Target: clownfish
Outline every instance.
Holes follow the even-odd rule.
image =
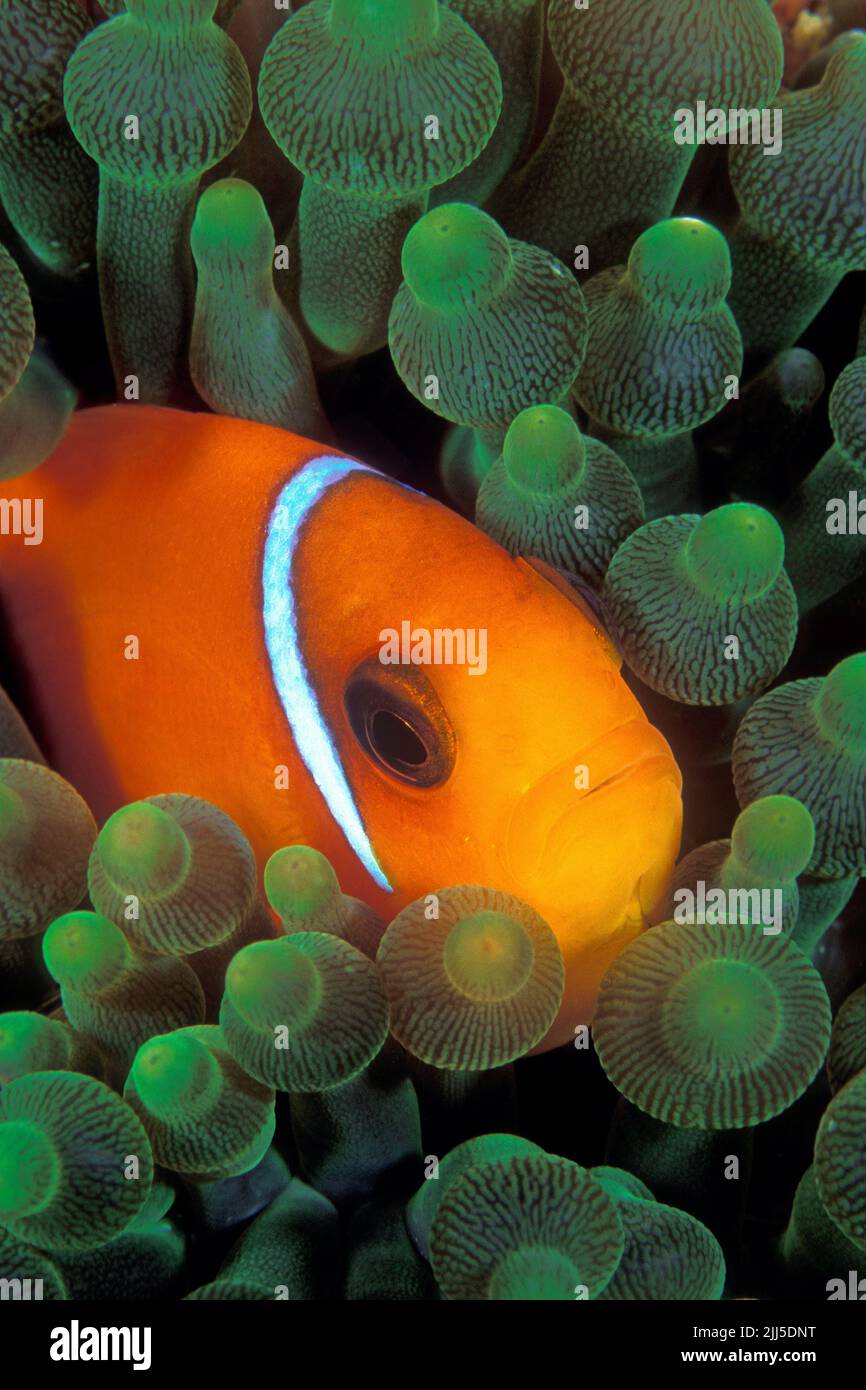
[[[531,904],[553,927],[564,953],[567,983],[563,1008],[543,1047],[560,1044],[589,1022],[597,987],[611,960],[645,925],[662,899],[680,842],[682,781],[670,749],[621,678],[619,657],[591,610],[563,578],[540,562],[517,559],[443,505],[349,457],[267,425],[133,404],[78,412],[58,449],[37,471],[2,487],[7,499],[41,499],[43,535],[38,547],[7,536],[0,542],[0,588],[11,651],[27,682],[32,725],[51,764],[85,796],[100,822],[126,802],[165,792],[185,792],[214,802],[239,822],[262,863],[279,847],[303,842],[328,855],[345,891],[366,900],[388,921],[407,903],[452,884],[474,883],[511,892]]]

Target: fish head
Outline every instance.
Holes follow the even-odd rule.
[[[597,987],[611,960],[647,923],[665,891],[679,847],[682,811],[680,773],[664,737],[652,727],[622,677],[620,659],[595,614],[560,576],[540,562],[516,559],[469,523],[435,501],[349,461],[321,459],[308,467],[337,470],[306,512],[290,559],[294,642],[306,676],[305,709],[283,700],[300,751],[354,853],[338,865],[345,889],[373,901],[388,918],[409,902],[454,884],[478,884],[517,894],[550,923],[564,955],[567,981],[563,1009],[542,1048],[563,1043],[590,1020]],[[270,626],[269,647],[275,668],[285,630],[277,614]],[[272,573],[272,582],[284,590],[285,553]]]

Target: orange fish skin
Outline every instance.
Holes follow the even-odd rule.
[[[300,650],[318,705],[377,865],[393,891],[378,887],[307,768],[275,683],[263,619],[263,575],[271,516],[285,488],[333,450],[273,428],[235,419],[127,404],[79,412],[57,452],[38,471],[4,486],[3,496],[43,499],[44,539],[38,547],[0,538],[0,588],[12,651],[28,681],[33,728],[52,764],[86,796],[100,822],[125,802],[169,791],[203,796],[228,812],[249,836],[260,862],[286,843],[309,843],[330,857],[345,891],[367,900],[388,919],[410,901],[450,884],[479,883],[513,892],[535,906],[555,929],[566,959],[566,1000],[543,1048],[573,1039],[576,1027],[590,1022],[597,985],[611,959],[639,932],[661,899],[679,847],[682,781],[672,755],[621,678],[616,654],[583,609],[552,582],[442,505],[371,471],[353,471],[325,491],[303,522],[290,570]],[[377,660],[385,629],[485,629],[488,669],[473,677],[465,665],[424,666],[422,679],[452,732],[454,768],[438,786],[418,787],[399,780],[374,762],[353,731],[346,706],[347,680],[362,663]]]

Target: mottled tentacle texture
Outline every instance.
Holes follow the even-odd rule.
[[[75,0],[2,0],[0,7],[0,199],[10,221],[34,257],[56,275],[70,276],[85,268],[94,258],[96,235],[97,169],[69,132],[63,105],[63,73],[70,55],[92,26]]]
[[[446,5],[463,18],[486,44],[497,62],[503,86],[502,108],[493,134],[482,152],[465,170],[434,190],[430,199],[431,207],[443,202],[466,201],[483,207],[517,160],[531,136],[536,114],[544,31],[544,6],[541,0],[445,0]]]
[[[48,1301],[65,1301],[69,1295],[62,1273],[55,1263],[23,1241],[16,1240],[8,1231],[0,1229],[0,1266],[3,1270],[3,1277],[11,1280],[18,1279],[39,1281],[41,1299]]]
[[[616,1203],[588,1171],[565,1159],[541,1154],[516,1156],[468,1170],[454,1183],[439,1205],[430,1234],[431,1263],[441,1291],[446,1300],[572,1300],[597,1297],[613,1275],[624,1251],[624,1230]]]
[[[400,251],[407,232],[426,207],[430,189],[458,173],[482,151],[494,130],[501,109],[502,87],[496,62],[483,42],[459,16],[433,0],[313,0],[285,22],[268,47],[260,71],[259,100],[264,119],[278,147],[305,174],[299,211],[300,307],[308,327],[325,349],[340,356],[355,356],[385,345],[389,308],[400,281]]]
[[[863,1249],[866,1245],[866,1169],[863,1158],[866,1147],[866,1070],[859,1072],[837,1092],[824,1114],[815,1140],[814,1169],[818,1193],[833,1222],[847,1238]]]
[[[34,347],[35,325],[29,293],[25,280],[6,248],[0,245],[0,480],[17,477],[38,467],[53,450],[62,436],[76,402],[76,393],[53,364]]]
[[[783,116],[783,141],[780,155],[767,158],[760,145],[739,145],[730,151],[731,176],[742,214],[731,244],[734,273],[732,305],[748,348],[768,356],[796,342],[848,271],[866,268],[866,34],[833,57],[819,86],[787,93],[778,99]]]
[[[0,246],[0,331],[0,402],[4,403],[20,381],[31,355],[35,339],[35,323],[31,301],[26,282],[15,262],[5,247]]]
[[[791,934],[798,917],[799,893],[797,878],[812,858],[815,838],[814,824],[807,808],[793,797],[768,795],[753,802],[740,813],[733,827],[731,838],[710,842],[690,852],[676,867],[666,903],[659,917],[681,921],[695,920],[686,910],[691,900],[685,893],[695,894],[701,882],[706,892],[720,888],[728,896],[717,910],[716,922],[739,921]],[[776,914],[777,899],[763,895],[777,891],[781,894]]]
[[[365,902],[342,893],[335,871],[323,854],[307,846],[291,846],[277,851],[265,865],[264,885],[269,904],[279,917],[284,933],[288,935],[301,931],[329,932],[341,937],[366,955],[374,958],[385,924]]]
[[[429,1172],[425,1171],[425,1179],[406,1206],[406,1225],[416,1247],[425,1259],[429,1259],[429,1243],[432,1224],[443,1198],[464,1173],[517,1156],[543,1153],[538,1145],[523,1137],[511,1134],[486,1134],[468,1140],[454,1147]]]
[[[631,1174],[612,1168],[590,1169],[592,1176],[615,1202],[624,1229],[625,1245],[622,1257],[612,1278],[598,1296],[602,1301],[719,1300],[724,1290],[726,1267],[721,1245],[709,1229],[688,1213],[656,1201]]]
[[[779,1253],[788,1281],[788,1289],[795,1288],[798,1293],[826,1301],[831,1294],[830,1280],[843,1285],[842,1297],[848,1298],[847,1271],[863,1269],[863,1245],[850,1239],[831,1216],[823,1200],[816,1181],[816,1169],[814,1164],[806,1170],[797,1188],[788,1224],[779,1243]]]
[[[300,333],[278,295],[273,282],[275,239],[272,225],[261,196],[251,184],[237,179],[224,179],[210,186],[200,197],[192,227],[191,245],[198,272],[190,355],[191,376],[200,395],[216,412],[276,425],[311,439],[324,440],[329,432],[319,399],[307,350]]]
[[[494,206],[512,234],[543,246],[571,264],[578,246],[589,248],[589,269],[599,270],[623,260],[636,236],[652,223],[670,215],[695,154],[696,145],[676,141],[676,110],[696,112],[698,100],[720,109],[763,107],[773,98],[781,81],[783,57],[780,36],[765,0],[653,0],[624,4],[619,0],[593,0],[581,10],[570,0],[551,0],[548,22],[551,41],[566,84],[543,144]]]
[[[586,285],[590,332],[588,353],[574,390],[578,402],[600,429],[593,430],[619,451],[639,481],[650,517],[687,508],[694,490],[695,454],[688,434],[721,411],[738,386],[744,356],[740,332],[725,301],[731,282],[730,256],[724,237],[708,223],[692,218],[672,218],[657,224],[643,233],[631,249],[627,263],[602,272]]]
[[[428,1301],[437,1299],[437,1291],[432,1272],[413,1245],[406,1229],[403,1200],[394,1198],[371,1201],[365,1204],[354,1214],[347,1232],[346,1272],[343,1295],[347,1301]]]
[[[801,612],[806,612],[866,575],[866,519],[859,507],[866,488],[866,358],[856,358],[841,374],[831,394],[829,409],[835,443],[777,512],[786,537],[786,566],[795,588]]]
[[[736,1129],[762,1123],[789,1107],[812,1081],[826,1056],[830,1035],[830,1005],[821,977],[798,949],[784,936],[769,936],[749,925],[683,925],[667,923],[650,929],[622,952],[602,982],[592,1031],[599,1058],[610,1080],[633,1105],[662,1123],[692,1130]]]
[[[793,650],[797,629],[797,606],[793,589],[783,567],[784,545],[781,529],[768,511],[739,502],[699,516],[672,516],[655,519],[631,535],[616,553],[607,572],[603,594],[612,630],[629,665],[649,687],[685,704],[724,705],[764,689],[782,669]]]
[[[249,1076],[228,1052],[220,1028],[211,1026],[193,1026],[150,1038],[137,1052],[124,1088],[124,1097],[138,1115],[149,1138],[157,1164],[198,1180],[232,1177],[249,1171],[261,1161],[272,1140],[275,1126],[274,1091]]]
[[[502,454],[484,479],[476,501],[476,523],[514,555],[534,556],[576,575],[593,588],[600,588],[608,565],[618,546],[645,521],[641,490],[627,466],[603,443],[583,436],[572,416],[557,406],[540,406],[523,410],[508,429]]]
[[[340,938],[321,931],[303,931],[271,941],[251,944],[237,953],[227,970],[220,1022],[230,1051],[245,1070],[264,1084],[281,1090],[317,1092],[343,1084],[359,1074],[381,1050],[388,1032],[388,1006],[374,963]]]
[[[566,268],[543,250],[510,240],[491,217],[468,204],[448,204],[431,211],[411,229],[401,253],[404,281],[395,298],[389,324],[389,343],[395,367],[411,394],[444,419],[493,435],[500,452],[506,431],[518,413],[529,406],[559,402],[567,395],[585,358],[588,336],[586,307],[581,289]]]
[[[296,1178],[248,1227],[220,1269],[219,1283],[240,1284],[249,1290],[260,1289],[266,1297],[293,1300],[329,1299],[337,1296],[341,1248],[338,1212],[326,1197]],[[248,1298],[256,1295],[249,1292],[232,1294],[214,1292],[207,1296]],[[200,1289],[198,1297],[206,1296]]]
[[[76,908],[86,896],[87,863],[96,834],[96,826],[88,807],[69,784],[42,765],[16,759],[0,759],[0,942],[39,935],[57,915]]]
[[[129,804],[113,814],[100,831],[89,865],[88,884],[92,902],[98,911],[119,925],[139,950],[185,955],[224,943],[237,932],[258,901],[256,866],[251,846],[231,818],[212,804],[198,798],[173,793]]]
[[[834,1093],[860,1072],[866,1069],[866,984],[849,995],[840,1009],[834,1021],[827,1066],[828,1079]]]
[[[92,32],[78,47],[67,66],[64,90],[67,115],[77,139],[100,167],[98,257],[103,313],[118,389],[127,398],[163,404],[173,399],[187,379],[187,351],[192,302],[192,281],[189,233],[200,177],[229,153],[241,139],[248,124],[252,101],[249,73],[240,51],[212,21],[216,0],[130,0],[126,12]]]
[[[777,354],[758,375],[752,378],[742,391],[730,461],[730,483],[732,495],[738,500],[757,501],[767,506],[785,499],[803,475],[803,439],[809,440],[808,432],[826,385],[824,369],[813,353],[801,348],[788,348]]]
[[[137,1117],[123,1099],[100,1081],[70,1073],[46,1070],[18,1078],[0,1091],[0,1225],[16,1237],[52,1253],[93,1249],[122,1232],[138,1217],[150,1192],[153,1176],[153,1158],[149,1141]]]
[[[290,1098],[291,1122],[302,1174],[336,1205],[355,1205],[376,1195],[403,1194],[416,1184],[421,1170],[421,1117],[415,1087],[405,1072],[399,1050],[389,1043],[367,1068],[348,1081],[320,1092],[293,1092]]]
[[[853,873],[838,878],[828,879],[809,874],[802,875],[798,881],[799,906],[797,919],[793,933],[793,940],[807,954],[813,954],[825,933],[838,918],[854,894],[859,884],[859,874]]]
[[[447,888],[409,905],[388,926],[376,956],[391,1010],[391,1032],[411,1054],[431,1066],[447,1070],[476,1071],[505,1065],[526,1053],[544,1038],[558,1012],[565,984],[562,957],[551,928],[531,907],[511,895],[477,885]],[[431,898],[437,915],[431,917]]]
[[[746,714],[739,727],[733,748],[733,772],[736,791],[741,806],[767,794],[783,793],[801,800],[812,814],[816,832],[815,848],[808,869],[819,878],[840,879],[866,871],[866,654],[860,653],[841,661],[826,678],[809,678],[787,683],[761,697]]]
[[[43,939],[43,954],[48,971],[60,986],[64,1012],[76,1030],[101,1049],[123,1077],[131,1065],[139,1047],[156,1034],[204,1021],[204,997],[198,980],[189,966],[174,957],[146,955],[133,949],[118,926],[98,914],[83,911],[66,914],[51,924]]]
[[[30,1011],[13,1011],[0,1014],[0,1087],[19,1077],[35,1071],[51,1070],[80,1072],[99,1076],[101,1072],[101,1058],[96,1049],[64,1022]]]

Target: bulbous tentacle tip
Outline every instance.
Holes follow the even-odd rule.
[[[106,176],[144,200],[156,191],[194,189],[197,179],[239,144],[253,111],[251,81],[245,61],[237,46],[212,23],[213,6],[206,0],[137,0],[135,9],[126,9],[108,24],[96,27],[77,47],[65,69],[64,102],[68,121],[77,140]],[[118,83],[124,91],[124,109],[119,117],[116,107]],[[161,30],[157,41],[151,30]]]
[[[114,813],[100,831],[94,851],[106,873],[116,886],[132,891],[136,886],[154,892],[164,891],[182,882],[190,863],[191,851],[188,839],[181,826],[162,809],[151,802],[141,801],[126,805]]]
[[[819,359],[809,350],[798,347],[783,350],[775,356],[762,376],[774,384],[780,401],[794,412],[801,412],[815,405],[823,393],[826,383],[825,371]]]
[[[86,865],[96,836],[96,826],[88,807],[70,785],[44,765],[18,758],[0,759],[0,939],[7,940],[39,934],[57,916],[79,906],[86,893]]]
[[[583,471],[586,459],[586,445],[576,422],[568,412],[556,406],[543,405],[529,408],[519,414],[508,429],[503,449],[505,467],[513,483],[526,491],[555,496],[562,488],[578,481]]]
[[[592,1028],[601,1063],[612,1082],[630,1102],[656,1119],[685,1129],[708,1130],[749,1127],[782,1112],[806,1089],[823,1062],[829,1041],[831,1012],[826,990],[817,971],[785,936],[765,934],[749,924],[702,925],[665,923],[650,929],[619,956],[602,983]]]
[[[697,218],[671,218],[656,224],[643,233],[636,241],[629,256],[628,271],[632,284],[648,301],[663,310],[667,306],[685,309],[697,317],[722,304],[730,290],[732,273],[730,254],[725,237],[710,224]]]
[[[433,310],[466,309],[486,298],[506,282],[511,270],[512,259],[508,238],[500,226],[486,213],[472,205],[456,203],[439,206],[415,223],[405,240],[402,253],[402,268],[407,285],[418,300]]]
[[[408,1051],[431,1066],[460,1071],[480,1070],[513,1061],[539,1043],[554,1022],[564,991],[564,970],[561,952],[551,928],[530,906],[511,895],[476,885],[446,888],[435,894],[438,915],[431,921],[427,898],[408,905],[390,924],[380,942],[377,959],[391,1011],[391,1030]],[[438,1018],[437,1032],[430,1030],[429,1019]]]
[[[74,911],[58,918],[47,928],[42,945],[43,957],[49,973],[61,986],[88,993],[110,985],[123,975],[131,961],[131,950],[119,926],[99,914],[87,911]]]
[[[168,873],[172,883],[189,860],[189,843],[180,826],[162,809],[152,803],[141,801],[122,807],[108,819],[97,840],[97,850],[107,870],[115,873],[120,881],[151,880],[155,875],[161,879]]]
[[[261,246],[268,261],[273,250],[273,228],[263,200],[257,189],[249,182],[236,178],[226,178],[211,184],[199,197],[191,232],[191,246],[197,261],[206,264],[210,255],[225,251],[241,252]]]
[[[811,813],[802,802],[788,795],[770,795],[751,802],[738,816],[731,834],[732,853],[737,862],[755,875],[758,881],[790,882],[804,871],[813,854],[815,842],[815,827]]]
[[[227,1046],[242,1068],[258,1080],[275,1089],[303,1092],[328,1090],[357,1076],[380,1052],[388,1032],[388,1006],[375,964],[357,949],[334,934],[306,930],[268,942],[253,943],[236,954],[227,971],[220,1020]]]
[[[314,961],[286,937],[276,941],[253,942],[234,955],[226,973],[226,996],[247,1024],[254,1028],[267,1030],[272,1021],[296,1027],[305,1026],[315,1017],[322,998],[322,980]]]
[[[256,864],[250,845],[232,819],[210,802],[180,793],[156,796],[119,808],[102,828],[88,866],[88,887],[94,906],[113,920],[118,921],[138,948],[181,956],[226,942],[256,908]]]
[[[198,1107],[203,1097],[214,1098],[220,1090],[221,1078],[218,1064],[205,1042],[189,1029],[152,1037],[139,1048],[130,1071],[130,1078],[139,1097],[148,1110],[157,1115],[181,1115],[191,1101]]]
[[[380,44],[386,42],[396,47],[400,45],[420,45],[433,40],[439,28],[440,10],[438,0],[375,0],[374,5],[365,0],[331,0],[328,21],[331,32],[336,38],[349,38],[355,42]]]
[[[598,1297],[622,1258],[626,1236],[616,1203],[584,1168],[561,1158],[534,1154],[514,1156],[465,1171],[443,1196],[432,1223],[430,1238],[431,1265],[443,1296],[449,1299],[516,1300],[569,1300]]]
[[[829,411],[831,425],[837,445],[852,463],[866,470],[866,357],[858,357],[846,367],[839,377],[830,396]]]
[[[483,151],[493,133],[502,105],[502,82],[494,56],[470,26],[456,14],[432,0],[375,0],[315,0],[295,12],[273,37],[265,53],[259,76],[259,103],[267,129],[280,149],[306,176],[330,191],[377,200],[418,196],[460,173]],[[358,123],[354,106],[354,91],[365,91],[365,120]],[[435,139],[425,129],[425,120],[436,119]]]
[[[153,1180],[153,1153],[143,1126],[126,1102],[103,1082],[72,1072],[45,1070],[21,1076],[0,1091],[0,1153],[5,1148],[13,1166],[29,1186],[29,1192],[18,1192],[17,1210],[2,1219],[13,1236],[48,1252],[92,1251],[130,1227],[142,1211],[151,1193]],[[28,1148],[29,1162],[21,1165],[21,1144]]]
[[[51,1069],[61,1070],[68,1066],[71,1058],[73,1036],[70,1029],[63,1023],[32,1011],[20,1010],[0,1014],[0,1086],[7,1084],[16,1077],[31,1071]]]
[[[318,851],[307,846],[292,846],[276,851],[267,862],[264,872],[265,893],[272,908],[285,921],[296,922],[299,928],[304,921],[323,921],[328,913],[339,914],[342,896],[337,876],[327,858]]]
[[[685,549],[686,564],[693,580],[708,593],[715,593],[722,598],[735,595],[743,601],[749,602],[761,596],[778,579],[784,564],[784,538],[781,527],[769,511],[757,505],[746,503],[734,503],[716,509],[702,516],[688,540]]]
[[[866,651],[846,658],[832,669],[821,686],[817,701],[817,712],[820,724],[830,735],[834,742],[843,744],[857,759],[866,759]]]

